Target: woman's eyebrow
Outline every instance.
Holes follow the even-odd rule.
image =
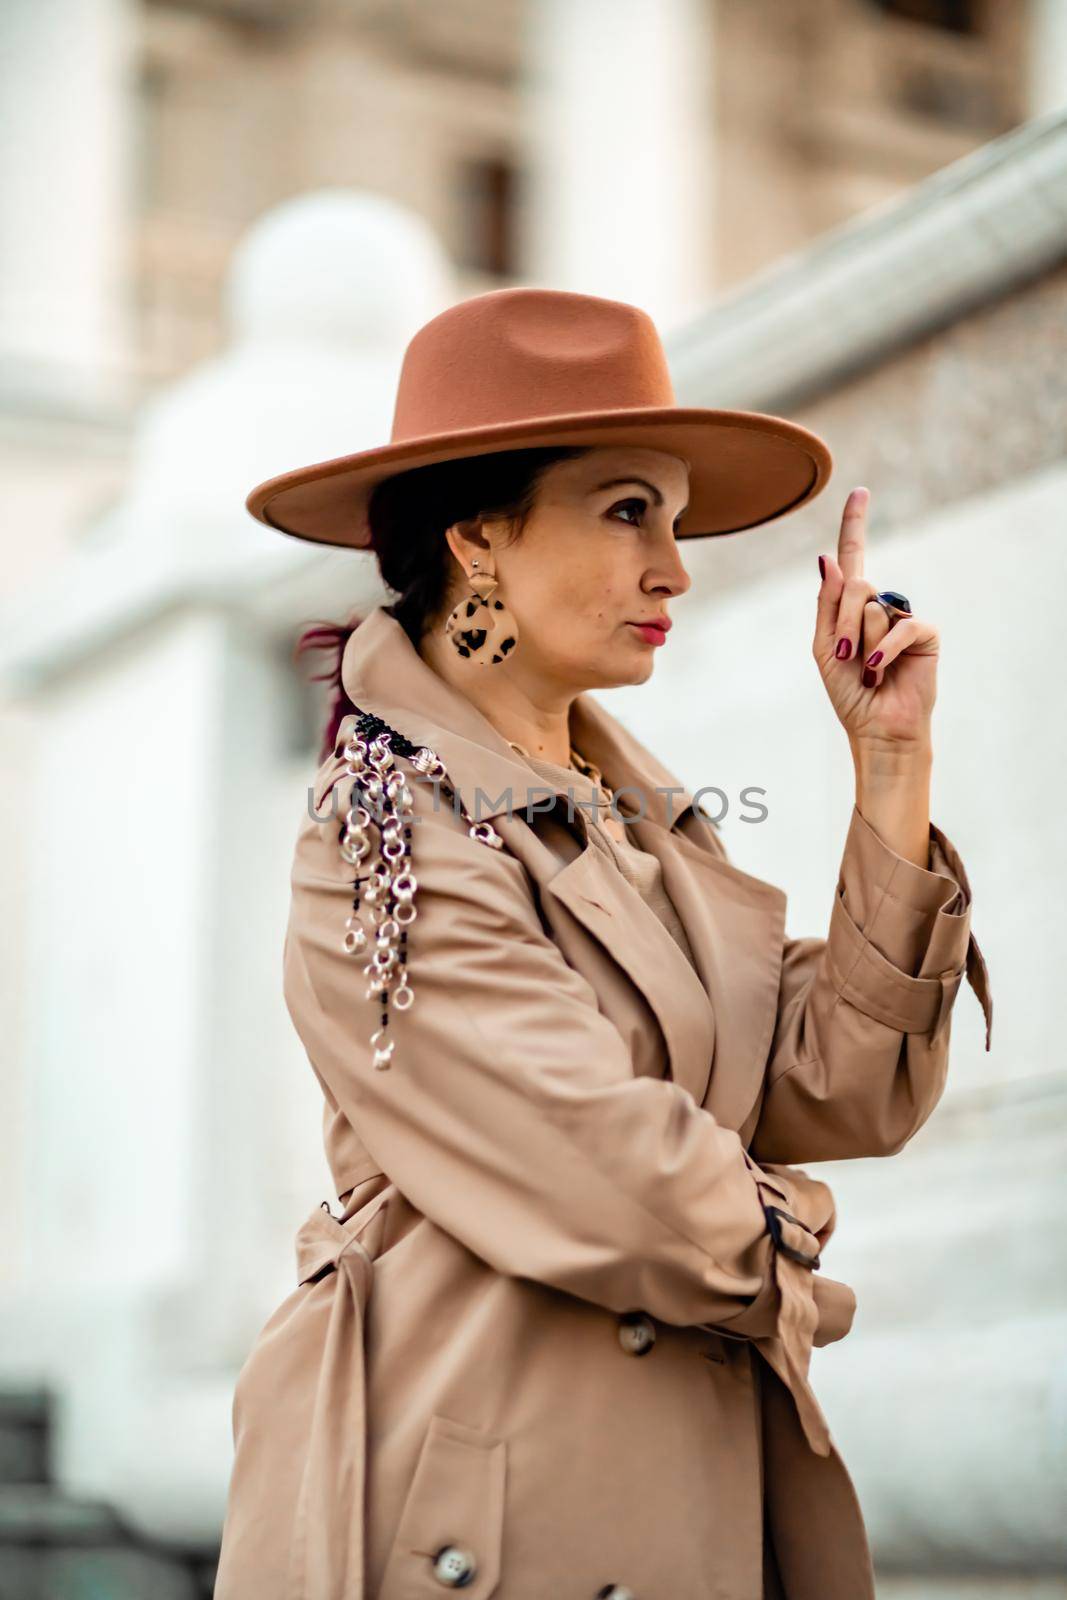
[[[636,476],[627,476],[605,480],[594,487],[598,491],[609,487],[630,484],[638,484],[646,488],[651,493],[655,506],[662,506],[664,502],[662,494],[656,486],[647,480]],[[682,515],[688,508],[688,504],[679,511],[678,515]]]

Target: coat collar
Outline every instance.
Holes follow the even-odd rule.
[[[694,804],[693,793],[585,692],[571,704],[573,743],[598,767],[610,788],[637,790],[616,802],[619,813],[630,813],[635,843],[660,859],[665,889],[684,925],[696,971],[649,906],[587,838],[585,849],[541,882],[541,887],[605,948],[646,999],[663,1032],[671,1076],[728,1127],[739,1129],[758,1098],[776,1016],[783,946],[786,896],[780,889],[737,868],[705,839],[712,826]],[[409,739],[430,746],[445,764],[450,780],[476,822],[496,817],[497,831],[516,844],[525,830],[525,808],[545,801],[547,786],[467,697],[447,683],[422,660],[400,623],[380,605],[352,633],[342,657],[342,684],[352,703],[383,718]],[[566,773],[578,817],[594,786],[579,773]],[[737,1003],[740,972],[745,1001]],[[687,989],[690,1003],[678,1004]]]
[[[348,640],[342,660],[342,685],[353,704],[373,711],[415,741],[436,749],[465,805],[477,822],[505,814],[524,815],[528,806],[545,805],[546,779],[534,771],[468,697],[456,690],[423,661],[400,623],[383,604],[373,609]],[[620,814],[642,817],[660,828],[674,829],[694,806],[693,795],[587,693],[580,693],[572,704],[570,723],[574,745],[597,766],[611,789],[624,791],[615,803]],[[566,798],[568,786],[577,802],[590,800],[594,785],[576,770],[553,792]]]

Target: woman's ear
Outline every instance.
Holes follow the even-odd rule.
[[[481,519],[477,517],[460,520],[450,525],[445,532],[445,539],[458,565],[465,572],[469,571],[473,557],[477,557],[480,561],[484,560],[482,552],[488,549],[486,540],[481,536]]]
[[[445,538],[463,573],[470,573],[474,559],[480,564],[477,570],[487,572],[492,570],[497,549],[508,541],[511,530],[510,519],[478,516],[456,521],[445,531]]]

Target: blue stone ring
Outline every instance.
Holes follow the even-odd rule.
[[[909,599],[898,591],[884,590],[877,593],[872,598],[881,605],[887,616],[891,626],[898,618],[910,616],[912,612]]]

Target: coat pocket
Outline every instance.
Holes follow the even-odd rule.
[[[468,1600],[487,1600],[497,1589],[501,1572],[506,1456],[506,1441],[434,1412],[429,1423],[386,1566],[380,1600],[439,1600],[443,1587],[461,1588]]]

